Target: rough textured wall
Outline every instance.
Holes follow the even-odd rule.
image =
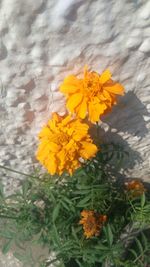
[[[67,73],[80,73],[86,63],[95,70],[101,71],[109,67],[114,77],[124,84],[127,93],[118,106],[113,110],[113,114],[109,116],[105,120],[104,128],[108,130],[108,140],[117,140],[124,143],[133,156],[132,175],[150,180],[150,173],[149,169],[150,161],[150,138],[149,134],[150,124],[150,58],[150,0],[48,0],[0,0],[0,164],[7,165],[18,170],[26,172],[32,167],[37,140],[36,136],[40,128],[47,120],[52,111],[64,112],[64,99],[58,91],[58,86]],[[11,174],[6,177],[3,171],[1,177],[8,190],[17,186],[17,179]],[[0,266],[9,266],[14,267],[19,266],[10,253],[8,258],[1,256]]]
[[[149,159],[150,154],[149,150],[150,140],[149,132],[150,126],[150,77],[150,0],[39,0],[0,0],[0,6],[0,129],[0,164],[8,165],[15,169],[27,172],[35,161],[34,157],[37,141],[37,134],[42,125],[46,122],[51,112],[56,111],[61,113],[65,112],[63,96],[58,91],[58,85],[68,73],[80,74],[84,64],[88,64],[92,69],[102,72],[108,66],[113,74],[114,79],[118,79],[125,87],[127,94],[113,111],[113,114],[104,119],[108,132],[109,140],[115,139],[125,143],[130,152],[137,151],[136,155],[141,159],[134,168],[132,176],[150,178]],[[3,183],[10,189],[17,185],[17,179],[5,178],[5,172],[3,172]]]

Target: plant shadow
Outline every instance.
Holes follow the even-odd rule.
[[[150,119],[150,114],[143,103],[141,101],[135,94],[134,92],[130,91],[125,95],[125,96],[119,99],[119,101],[118,105],[114,107],[110,115],[103,117],[103,119],[104,123],[106,121],[110,128],[115,128],[117,132],[121,132],[129,134],[133,136],[141,137],[140,138],[140,140],[148,134],[148,130],[146,121],[144,120],[144,116],[148,118],[149,117]]]
[[[144,120],[144,116],[149,117],[150,113],[149,113],[144,105],[137,97],[133,92],[128,92],[125,96],[119,99],[118,105],[114,107],[110,115],[103,116],[102,121],[99,125],[99,130],[96,126],[92,126],[91,133],[94,139],[98,141],[98,143],[105,144],[110,144],[112,143],[117,145],[118,144],[122,146],[122,149],[126,151],[128,155],[123,162],[121,175],[125,176],[129,174],[132,169],[143,161],[141,155],[139,151],[135,151],[133,147],[128,143],[134,143],[134,139],[140,141],[148,134],[147,122]]]

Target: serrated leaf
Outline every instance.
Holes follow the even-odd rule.
[[[108,247],[103,245],[104,244],[99,244],[95,246],[95,249],[106,251],[108,250]]]
[[[131,254],[135,257],[135,260],[138,256],[138,255],[135,250],[131,249],[128,250],[132,253]]]
[[[54,223],[58,217],[60,209],[60,203],[58,203],[55,207],[52,214],[52,219]]]
[[[12,254],[15,256],[14,257],[18,259],[19,261],[24,262],[25,256],[20,254],[21,253],[16,252]]]
[[[12,239],[14,236],[14,232],[12,232],[5,230],[7,231],[0,231],[0,236],[4,238]]]
[[[147,248],[148,244],[147,238],[146,237],[143,232],[141,232],[142,240],[144,247]]]
[[[50,197],[55,204],[56,200],[52,191],[51,189],[50,193]]]
[[[75,260],[79,267],[85,267],[78,261],[80,260],[75,259],[77,260]]]
[[[91,195],[90,194],[84,198],[80,201],[79,202],[77,205],[77,207],[83,207],[88,203],[91,198]]]
[[[77,242],[79,242],[76,232],[73,226],[72,227],[72,234]]]
[[[79,191],[74,191],[73,194],[78,195],[86,195],[91,192],[89,191],[91,190],[77,190]]]
[[[139,251],[142,255],[144,251],[143,248],[143,247],[140,241],[136,238],[135,237],[135,241],[139,250]]]
[[[90,189],[91,187],[88,185],[83,185],[85,184],[81,185],[83,184],[79,184],[75,187],[80,190]]]
[[[0,198],[4,199],[4,188],[2,183],[0,181]]]
[[[106,232],[105,230],[107,240],[110,247],[111,245],[112,247],[113,241],[113,235],[110,225],[108,224],[105,228]]]
[[[60,201],[63,207],[68,211],[70,211],[70,207],[66,205],[68,204],[64,203],[66,202]]]
[[[72,201],[67,198],[68,197],[63,196],[62,200],[66,202],[70,205],[73,205]]]
[[[8,240],[3,246],[2,249],[2,253],[5,254],[10,250],[12,243],[12,239]]]
[[[5,198],[8,199],[13,199],[18,201],[18,197],[19,198],[21,198],[19,200],[22,199],[22,194],[19,192],[14,193],[16,194],[12,194]]]
[[[57,245],[58,247],[60,243],[60,240],[58,232],[56,227],[54,223],[53,228],[53,238],[55,239],[53,239]]]
[[[27,180],[26,179],[23,183],[22,188],[22,192],[24,197],[26,197],[28,192],[31,187],[31,182]]]
[[[143,208],[145,204],[146,198],[145,199],[145,194],[143,193],[141,197],[141,207]]]

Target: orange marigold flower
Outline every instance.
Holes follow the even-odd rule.
[[[137,197],[135,196],[139,196],[143,194],[146,190],[142,182],[135,180],[131,180],[133,181],[126,182],[125,185],[126,189],[131,195]]]
[[[101,229],[103,225],[106,221],[107,220],[107,216],[105,215],[100,215],[91,210],[84,210],[81,212],[81,216],[84,217],[78,223],[83,225],[84,235],[87,237],[85,238],[90,238],[94,236],[98,236],[100,233]]]
[[[61,175],[65,171],[69,172],[70,174],[81,165],[80,160],[81,158],[86,160],[96,155],[97,149],[96,145],[92,143],[92,139],[90,137],[88,133],[89,126],[85,123],[82,123],[80,119],[74,119],[70,116],[66,116],[62,117],[55,113],[53,113],[52,118],[48,121],[47,125],[43,128],[39,134],[40,143],[38,149],[36,156],[39,161],[45,166],[48,171],[52,175],[56,173]]]
[[[60,87],[60,91],[65,94],[67,98],[67,102],[66,106],[71,113],[75,113],[79,118],[84,119],[88,114],[90,122],[97,122],[102,115],[108,113],[111,109],[113,105],[117,103],[117,95],[124,95],[124,89],[122,85],[112,80],[110,71],[108,69],[104,71],[101,75],[96,72],[89,72],[87,66],[85,66],[84,73],[84,78],[80,79],[73,75],[66,77]]]

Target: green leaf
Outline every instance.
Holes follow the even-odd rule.
[[[111,228],[109,224],[104,228],[105,230],[105,232],[108,244],[110,245],[108,246],[112,246],[113,242],[113,236]]]
[[[135,250],[131,249],[129,249],[129,250],[135,258],[135,260],[138,256],[138,255]]]
[[[0,181],[0,198],[4,199],[4,188],[2,183]]]
[[[2,249],[2,253],[5,254],[10,250],[12,243],[12,239],[8,240],[3,246]]]
[[[53,237],[52,235],[53,239],[53,240],[57,246],[60,246],[60,240],[58,232],[56,227],[54,223],[53,228]]]
[[[135,241],[139,250],[139,251],[142,255],[144,251],[142,245],[138,239],[136,238],[135,237]]]
[[[145,204],[146,198],[145,199],[145,194],[143,192],[141,199],[141,207],[143,208]]]
[[[58,203],[55,207],[52,214],[52,219],[54,223],[58,217],[60,210],[60,203]]]
[[[76,232],[73,226],[72,227],[72,234],[77,242],[79,242]]]
[[[73,194],[76,195],[85,195],[90,194],[90,190],[89,189],[87,190],[82,190],[74,191]]]
[[[70,211],[70,207],[64,202],[60,200],[60,202],[64,208],[68,211]]]
[[[66,197],[64,195],[62,199],[62,200],[68,203],[69,205],[73,205],[72,201]]]
[[[28,192],[31,187],[31,182],[27,180],[26,179],[23,183],[22,188],[23,196],[26,197]]]
[[[15,255],[13,256],[19,260],[19,261],[24,262],[25,260],[25,256],[20,254],[21,253],[16,252],[12,254]]]
[[[7,230],[6,231],[2,230],[4,231],[0,231],[0,236],[7,239],[12,239],[14,236],[14,232],[11,232]]]
[[[84,198],[80,201],[79,202],[77,205],[77,207],[85,207],[85,206],[89,201],[91,199],[91,195],[90,194]]]
[[[141,232],[142,240],[144,246],[146,249],[148,245],[148,241],[146,237],[143,232]]]
[[[88,190],[86,189],[90,190],[91,187],[88,185],[81,184],[77,184],[76,188],[80,190]]]
[[[78,261],[80,260],[75,259],[77,260],[75,260],[79,267],[85,267]]]
[[[103,251],[107,251],[108,249],[108,247],[103,245],[104,244],[99,244],[95,246],[95,249],[102,250]]]

